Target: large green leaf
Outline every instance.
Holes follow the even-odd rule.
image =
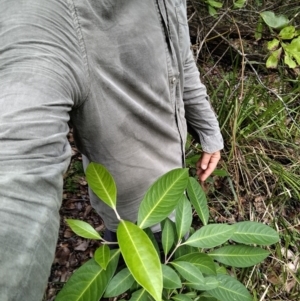
[[[128,268],[124,268],[124,269],[117,273],[112,279],[108,285],[104,295],[104,297],[108,298],[109,297],[113,297],[118,296],[129,290],[132,285],[135,281]]]
[[[215,276],[210,276],[208,277],[204,277],[204,282],[195,282],[193,283],[189,282],[185,282],[184,284],[189,287],[198,290],[203,291],[207,291],[215,288],[219,286],[219,282]]]
[[[190,177],[189,178],[187,188],[187,190],[188,196],[197,213],[203,224],[203,225],[207,225],[209,216],[209,212],[207,204],[207,200],[205,194],[203,190],[199,184],[194,178]]]
[[[79,220],[70,219],[66,219],[67,224],[68,224],[73,232],[79,236],[89,239],[102,240],[101,236],[100,235],[91,225],[86,222]]]
[[[176,259],[175,262],[178,261],[184,261],[188,262],[192,264],[196,267],[203,273],[209,275],[216,275],[216,267],[214,262],[211,257],[210,257],[206,254],[198,252],[194,252],[194,253],[187,254]]]
[[[264,21],[269,27],[277,29],[282,28],[288,24],[289,22],[289,21],[285,16],[281,15],[275,15],[274,12],[268,11],[263,11],[265,12],[261,12],[260,14]]]
[[[173,228],[174,223],[171,220],[167,219],[164,222],[163,228],[162,231],[162,246],[165,254],[167,255],[168,253],[171,249],[174,243],[174,226]]]
[[[102,165],[97,163],[91,162],[88,166],[86,170],[86,178],[89,186],[96,195],[104,202],[110,207],[115,210],[116,208],[116,202],[117,190],[115,182],[112,176],[106,168]]]
[[[118,263],[119,255],[120,254],[119,250],[112,250],[110,260],[106,270],[100,267],[100,266],[93,258],[80,267],[71,277],[56,297],[55,301],[98,301],[103,294],[106,288],[108,283],[112,277],[116,269]]]
[[[105,270],[109,262],[110,256],[110,250],[108,246],[106,245],[102,245],[95,251],[94,258],[97,263]]]
[[[205,226],[204,226],[199,230],[198,230],[183,244],[186,244],[197,247],[204,248],[212,248],[222,244],[232,237],[235,230],[234,226],[230,226],[226,224],[210,224]]]
[[[200,270],[192,264],[188,262],[180,261],[173,261],[175,262],[171,262],[171,265],[175,267],[175,268],[181,276],[189,282],[196,283],[204,283],[204,277]]]
[[[170,171],[158,179],[149,189],[143,199],[140,205],[138,215],[138,225],[142,228],[149,227],[160,222],[167,217],[175,208],[183,193],[186,188],[188,177],[188,169],[181,169],[175,169]]]
[[[185,235],[187,234],[192,223],[192,218],[193,218],[191,205],[187,198],[185,194],[183,194],[176,208],[175,223],[176,226],[178,239],[180,239]]]
[[[235,300],[240,301],[253,301],[253,299],[246,287],[238,281],[232,277],[227,275],[223,275],[221,274],[217,276],[217,280],[219,281],[219,286],[216,288],[209,291],[209,294],[214,297],[220,301],[231,301]]]
[[[129,300],[130,301],[149,301],[149,295],[145,289],[139,289],[138,291],[134,292]]]
[[[254,265],[264,260],[269,254],[269,252],[260,248],[256,247],[241,245],[234,245],[230,246],[226,246],[215,250],[208,254],[215,260],[224,264],[235,267],[249,267]]]
[[[144,231],[134,224],[128,221],[121,220],[117,230],[117,236],[122,255],[127,266],[136,281],[157,301],[161,301],[163,285],[162,269],[159,257],[150,239]]]
[[[181,288],[182,286],[181,281],[179,277],[175,271],[170,267],[166,265],[162,265],[163,279],[163,287],[167,289],[172,289]]]
[[[279,235],[275,230],[268,226],[261,223],[249,221],[245,221],[243,222],[239,222],[235,224],[235,231],[231,238],[233,240],[237,242],[247,244],[270,245],[275,243],[279,241]]]

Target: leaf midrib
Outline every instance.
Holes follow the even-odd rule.
[[[176,181],[174,181],[172,185],[168,187],[170,188],[166,190],[159,199],[160,200],[156,202],[156,203],[152,208],[152,210],[150,209],[149,213],[146,215],[142,221],[139,226],[142,228],[143,228],[143,224],[147,221],[148,218],[152,213],[158,206],[161,202],[161,201],[165,195],[167,195],[168,192],[172,189],[182,176],[182,174],[179,174],[181,175],[177,177]]]

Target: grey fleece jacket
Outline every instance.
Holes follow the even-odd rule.
[[[186,13],[186,3],[182,0],[50,0],[0,0],[0,301],[41,301],[54,253],[59,224],[59,212],[62,196],[63,174],[68,166],[71,152],[66,136],[68,132],[68,121],[72,124],[78,149],[88,160],[104,164],[115,178],[118,190],[118,211],[122,218],[135,221],[138,205],[148,187],[160,176],[171,169],[183,166],[187,124],[193,129],[201,143],[203,150],[210,153],[222,149],[223,144],[217,120],[210,106],[204,85],[199,81],[199,74],[191,53]],[[116,230],[117,221],[111,210],[91,195],[92,203],[110,230]]]

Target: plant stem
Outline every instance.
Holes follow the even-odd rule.
[[[165,264],[167,264],[170,260],[176,251],[181,245],[182,240],[180,239],[170,255],[165,261]]]

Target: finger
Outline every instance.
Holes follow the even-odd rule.
[[[205,170],[201,173],[200,172],[199,180],[201,181],[205,181],[211,174],[215,169],[217,165],[217,163],[218,161],[214,162],[210,162],[208,165],[207,169]]]
[[[201,159],[197,162],[197,168],[199,168],[203,170],[206,170],[210,161],[212,154],[206,153],[204,152],[202,155]]]
[[[220,152],[216,152],[212,154],[204,153],[202,157],[198,162],[197,166],[198,166],[197,174],[200,181],[204,181],[209,177],[216,167],[220,159]],[[203,167],[207,166],[206,167],[205,169],[201,168],[201,166]],[[204,164],[203,161],[203,157],[204,159]],[[208,163],[207,165],[207,161],[208,159]],[[209,160],[208,158],[209,156]]]

